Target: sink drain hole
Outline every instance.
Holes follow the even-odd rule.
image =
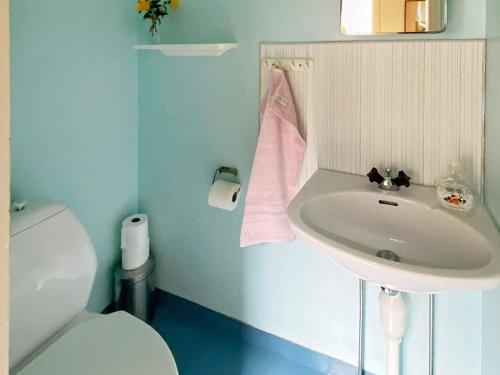
[[[400,262],[400,259],[398,255],[393,252],[389,250],[381,250],[375,255],[378,257],[387,260],[396,262]]]

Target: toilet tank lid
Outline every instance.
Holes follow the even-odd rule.
[[[13,210],[10,215],[11,219],[10,232],[10,236],[12,237],[44,221],[66,209],[68,206],[66,203],[62,202],[43,200],[35,200],[24,203],[20,211]]]

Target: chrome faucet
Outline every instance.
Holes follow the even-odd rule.
[[[400,171],[397,177],[393,178],[391,169],[386,169],[386,176],[384,177],[380,174],[376,168],[372,168],[372,169],[367,175],[371,183],[375,182],[378,184],[380,189],[388,191],[398,191],[400,188],[400,186],[404,186],[408,188],[410,185],[410,177],[406,175],[405,171]]]

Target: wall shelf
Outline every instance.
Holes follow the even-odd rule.
[[[236,48],[240,45],[236,43],[215,43],[213,44],[148,44],[134,45],[133,48],[137,50],[154,50],[162,52],[165,56],[220,56],[229,50]]]

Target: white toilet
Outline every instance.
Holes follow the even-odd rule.
[[[89,237],[81,224],[66,204],[55,202],[30,202],[22,210],[11,213],[11,241],[10,364],[11,374],[28,375],[135,375],[139,374],[158,375],[178,375],[174,358],[166,343],[153,329],[140,320],[124,312],[103,315],[88,313],[85,309],[94,280],[96,269],[96,255]]]

